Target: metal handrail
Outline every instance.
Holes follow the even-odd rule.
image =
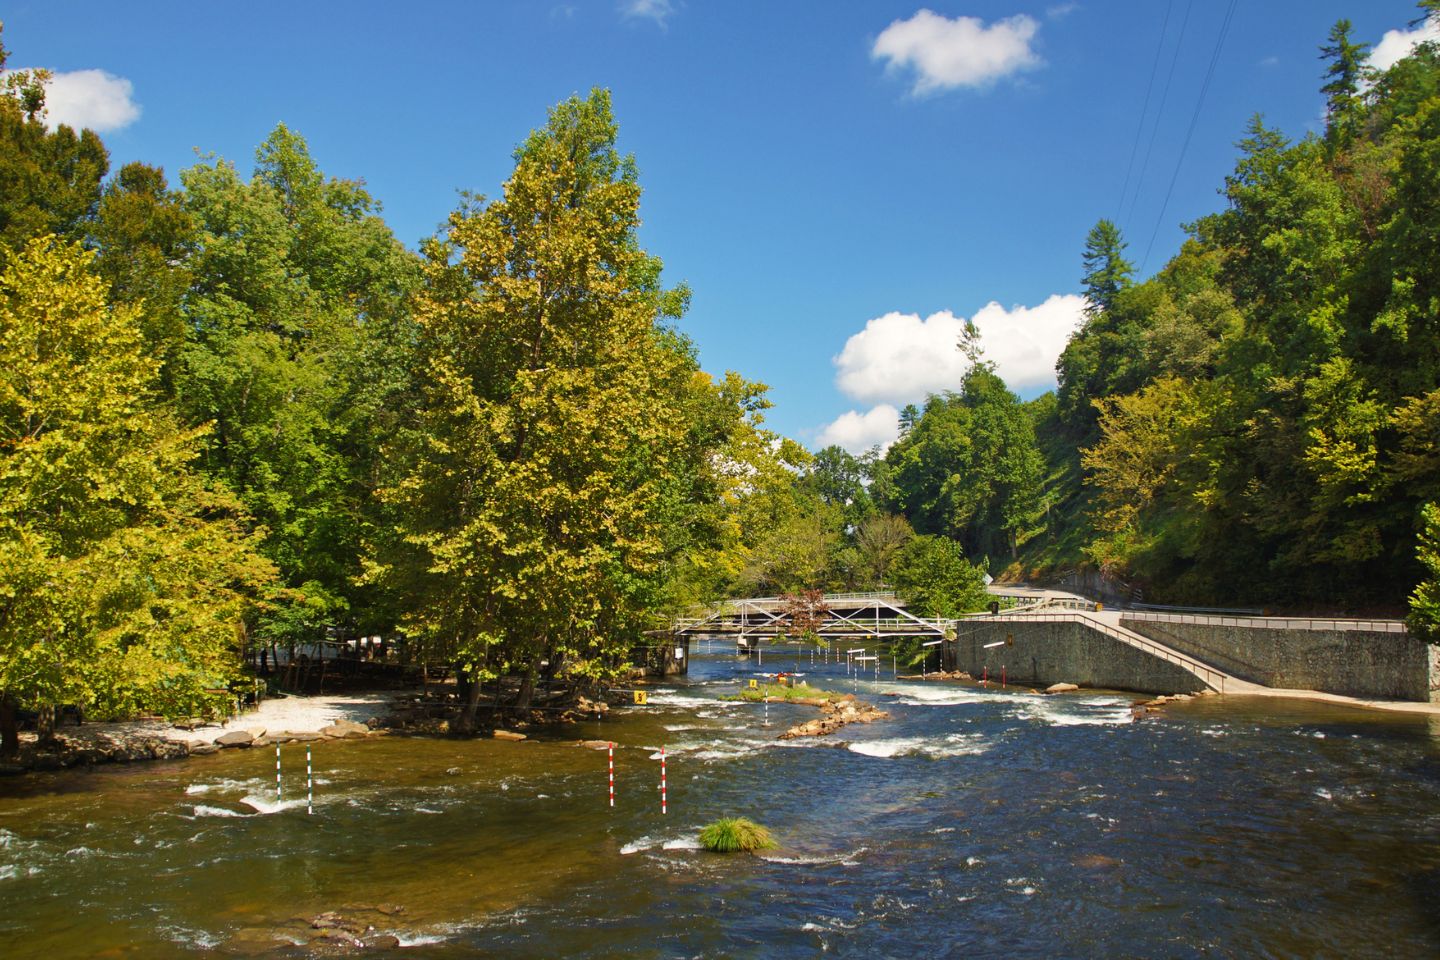
[[[1292,629],[1315,630],[1358,631],[1408,634],[1408,627],[1405,621],[1388,619],[1304,618],[1209,616],[1198,614],[1166,613],[1126,610],[1121,615],[1128,619],[1157,622],[1169,622],[1211,626],[1231,626],[1264,629]]]
[[[1077,612],[1060,613],[1036,613],[1019,615],[1013,618],[1015,622],[1076,622],[1106,634],[1129,645],[1153,654],[1164,660],[1185,668],[1210,686],[1224,693],[1227,674],[1134,632],[1111,626],[1103,621]],[[1001,621],[1008,619],[1005,615],[993,619]]]

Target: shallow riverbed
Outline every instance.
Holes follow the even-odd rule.
[[[328,910],[365,918],[415,957],[683,957],[708,956],[1427,957],[1440,952],[1440,730],[1425,720],[1283,702],[1206,698],[1132,724],[1129,695],[1086,691],[1056,698],[956,684],[846,678],[844,666],[799,664],[814,684],[850,690],[892,711],[892,719],[818,739],[776,741],[784,727],[817,715],[809,706],[763,706],[720,701],[754,674],[745,660],[699,654],[688,679],[654,688],[648,705],[535,742],[387,739],[314,745],[314,815],[306,814],[303,744],[284,747],[284,795],[276,803],[274,749],[232,751],[188,761],[46,775],[0,783],[0,938],[6,957],[221,955],[270,938],[304,939],[309,919]],[[747,815],[769,826],[783,846],[761,857],[708,855],[695,848],[699,826],[722,815]],[[607,806],[606,753],[573,745],[581,737],[616,741],[616,807]],[[668,813],[659,811],[660,746],[667,749]],[[796,666],[767,656],[766,670]]]

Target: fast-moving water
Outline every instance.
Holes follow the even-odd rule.
[[[606,806],[606,754],[569,743],[393,739],[316,745],[316,812],[304,812],[303,746],[286,746],[286,800],[274,804],[274,750],[232,751],[187,761],[52,775],[0,784],[0,957],[228,955],[271,942],[268,955],[309,956],[314,946],[274,952],[273,941],[306,938],[306,919],[330,910],[365,918],[417,957],[987,957],[1437,957],[1440,947],[1440,731],[1415,720],[1263,702],[1200,700],[1132,724],[1128,696],[1093,693],[1052,697],[934,682],[859,681],[859,695],[890,708],[893,719],[819,739],[776,742],[785,726],[817,715],[812,707],[770,705],[768,729],[761,705],[723,702],[755,669],[741,660],[697,655],[689,679],[659,688],[647,706],[564,735],[616,741],[617,807]],[[695,848],[699,826],[723,815],[747,815],[771,828],[783,847],[761,857],[709,855]],[[801,667],[816,684],[850,690],[843,666],[810,667]],[[658,747],[668,748],[669,813],[660,815]]]

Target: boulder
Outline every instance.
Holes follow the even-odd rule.
[[[320,733],[313,731],[281,731],[270,735],[271,740],[278,743],[318,741],[325,738]]]
[[[190,746],[190,755],[196,756],[212,754],[218,752],[222,749],[218,744],[212,743],[200,743]]]
[[[235,730],[223,734],[215,738],[213,742],[220,747],[251,747],[255,738],[251,733],[245,730]]]
[[[329,739],[340,739],[357,738],[367,736],[371,731],[363,724],[341,719],[321,728],[318,732],[320,736]]]
[[[522,741],[527,739],[527,735],[522,733],[506,730],[496,729],[492,734],[492,738],[500,740],[513,741]]]
[[[1043,691],[1047,694],[1055,694],[1075,691],[1079,689],[1078,685],[1071,683],[1062,683],[1054,683]]]
[[[608,750],[610,745],[610,741],[596,740],[585,740],[577,742],[576,746],[597,750]]]

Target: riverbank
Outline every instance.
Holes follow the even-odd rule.
[[[384,721],[403,692],[377,692],[298,697],[292,696],[265,699],[260,705],[222,723],[192,724],[150,719],[60,727],[52,744],[41,746],[33,732],[22,732],[19,759],[0,765],[0,773],[17,774],[33,770],[53,770],[104,763],[181,759],[188,756],[210,754],[226,748],[241,748],[302,740],[343,739],[384,735]]]

